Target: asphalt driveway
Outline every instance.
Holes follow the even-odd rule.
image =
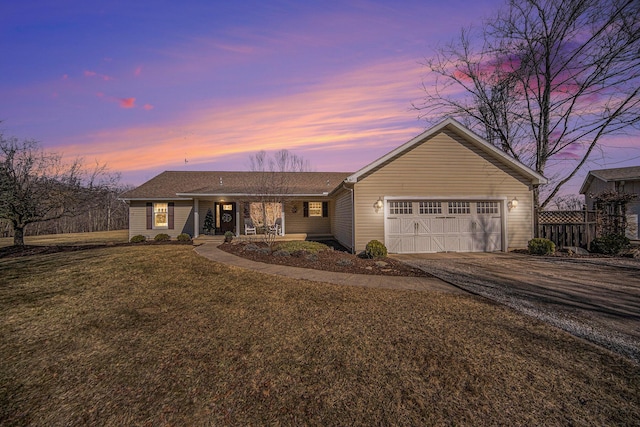
[[[640,363],[640,259],[602,258],[541,257],[510,253],[445,253],[441,254],[395,255],[394,257],[472,293],[480,295],[557,326],[579,337],[587,339]]]

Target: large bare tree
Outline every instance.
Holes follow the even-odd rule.
[[[105,169],[98,165],[94,170],[87,173],[83,168],[79,159],[67,164],[63,160],[60,154],[47,152],[40,148],[37,142],[32,140],[20,140],[14,137],[5,137],[0,133],[0,220],[8,221],[13,229],[14,245],[24,246],[25,229],[29,224],[38,223],[74,216],[90,209],[100,201],[99,195],[114,182],[112,178],[103,179]]]
[[[480,134],[497,147],[542,174],[549,174],[551,162],[569,160],[550,178],[550,182],[542,192],[538,188],[534,193],[536,207],[542,209],[553,199],[564,184],[577,174],[604,136],[637,130],[640,123],[640,2],[635,0],[509,0],[506,7],[480,28],[463,30],[459,40],[440,48],[425,63],[427,69],[435,78],[435,85],[423,84],[426,95],[423,102],[416,106],[426,119],[449,115],[457,118]]]

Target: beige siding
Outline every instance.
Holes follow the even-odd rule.
[[[595,195],[600,193],[606,190],[614,190],[615,182],[606,182],[594,177],[585,194],[585,203],[588,210],[594,209],[594,199],[590,197],[591,194]]]
[[[327,199],[313,198],[308,199],[303,199],[287,202],[285,214],[285,234],[305,233],[309,235],[331,235],[331,224],[332,202]],[[304,217],[303,201],[320,202],[329,201],[329,217]],[[296,205],[296,212],[292,213],[292,207]]]
[[[355,251],[363,250],[367,242],[373,239],[384,241],[384,210],[375,211],[374,204],[380,197],[435,198],[468,200],[475,199],[511,200],[516,196],[519,202],[519,206],[506,214],[508,249],[525,247],[533,234],[532,196],[527,179],[483,152],[462,138],[448,131],[443,131],[375,170],[355,184]]]
[[[129,212],[129,238],[135,235],[143,235],[152,240],[157,234],[164,233],[169,234],[172,238],[176,238],[180,233],[187,233],[193,236],[193,208],[191,200],[175,201],[174,212],[174,229],[170,230],[166,229],[154,229],[148,230],[146,227],[146,202],[142,201],[131,201]]]
[[[353,243],[352,237],[353,235],[353,210],[352,195],[351,191],[345,190],[336,196],[334,206],[336,207],[332,213],[332,224],[333,236],[337,241],[348,249],[352,249]]]

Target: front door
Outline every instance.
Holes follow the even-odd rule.
[[[223,234],[228,231],[235,233],[236,229],[236,203],[216,203],[217,223],[218,221],[217,227],[221,234]]]

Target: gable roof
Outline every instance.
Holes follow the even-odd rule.
[[[595,177],[605,182],[612,182],[626,180],[631,181],[636,180],[640,180],[640,166],[632,166],[630,167],[614,168],[589,171],[580,190],[580,194],[585,194],[585,193]]]
[[[119,197],[124,200],[142,200],[188,198],[203,196],[210,196],[255,195],[265,177],[265,173],[259,172],[198,171],[165,171],[136,188],[126,192]],[[323,196],[327,194],[343,182],[350,173],[346,172],[273,172],[266,172],[270,176],[287,183],[287,194],[293,196]]]
[[[510,167],[530,179],[534,185],[546,184],[548,179],[521,163],[511,157],[474,133],[454,119],[449,118],[430,128],[399,147],[361,169],[356,172],[347,178],[347,181],[354,183],[363,178],[370,172],[395,158],[442,131],[446,129],[452,131],[461,136],[475,146],[491,156],[500,162]]]

